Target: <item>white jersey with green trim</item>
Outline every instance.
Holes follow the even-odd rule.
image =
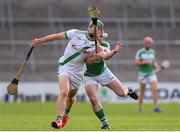
[[[85,66],[84,60],[90,56],[95,52],[95,42],[93,40],[89,39],[87,35],[87,31],[83,31],[75,29],[73,29],[65,32],[66,37],[70,40],[69,41],[66,47],[64,54],[59,60],[59,64],[62,65],[64,66],[62,67],[69,67],[70,70],[73,70],[77,72],[75,73],[79,73],[83,74],[84,70],[84,64]]]

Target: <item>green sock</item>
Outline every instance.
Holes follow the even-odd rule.
[[[100,120],[103,125],[105,124],[109,124],[107,119],[104,113],[103,109],[98,110],[100,111],[95,112],[96,115]]]
[[[65,108],[64,114],[65,113],[67,116],[69,114],[70,110],[70,109]]]
[[[57,120],[62,120],[62,116],[60,115],[58,115],[57,118]]]

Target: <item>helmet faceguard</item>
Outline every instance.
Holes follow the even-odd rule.
[[[97,20],[97,28],[100,33],[100,37],[103,37],[104,29],[104,24],[99,20]],[[93,22],[91,21],[88,27],[88,34],[93,40],[94,36],[94,30],[92,30],[93,24]]]
[[[104,23],[99,20],[97,20],[97,27],[101,29],[104,29]],[[89,25],[89,28],[93,26],[93,24],[92,19]]]

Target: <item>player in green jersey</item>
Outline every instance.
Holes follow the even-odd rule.
[[[140,86],[139,103],[139,111],[142,112],[143,110],[143,102],[145,89],[147,84],[150,84],[150,86],[152,90],[153,100],[154,108],[154,112],[159,112],[161,111],[159,107],[158,106],[158,93],[157,88],[158,82],[157,77],[155,73],[155,70],[159,68],[159,66],[156,62],[156,52],[152,49],[152,45],[154,41],[152,37],[148,36],[147,35],[144,39],[144,47],[138,50],[136,54],[134,62],[138,67],[139,68],[138,73],[138,81]]]
[[[87,69],[85,73],[85,79],[84,77],[85,83],[85,89],[88,96],[92,105],[92,108],[95,114],[101,122],[102,124],[102,129],[110,129],[110,126],[108,121],[98,97],[98,88],[99,84],[107,87],[113,91],[119,96],[123,97],[128,95],[136,100],[138,97],[134,91],[121,83],[109,69],[106,65],[104,61],[102,59],[96,62],[90,60],[94,57],[90,57],[86,59],[86,67]],[[100,45],[104,47],[104,51],[109,52],[110,50],[110,46],[109,42],[105,41],[101,35],[98,39]],[[120,41],[117,41],[115,45],[115,46],[120,45],[121,45]]]
[[[124,97],[128,95],[137,101],[138,97],[135,92],[130,88],[121,83],[112,72],[108,68],[103,60],[98,61],[94,63],[88,62],[90,58],[87,58],[86,61],[86,65],[87,69],[85,73],[85,86],[86,92],[89,98],[92,105],[93,110],[95,114],[101,122],[102,124],[102,129],[110,129],[110,125],[105,114],[99,99],[98,96],[98,88],[99,84],[103,86],[105,86],[113,91],[119,96],[122,97]],[[106,47],[106,50],[109,50],[109,43],[105,41],[102,41],[101,44],[102,46]],[[120,44],[119,40],[118,42],[117,40],[116,44]]]

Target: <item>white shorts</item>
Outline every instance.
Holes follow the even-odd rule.
[[[157,81],[157,77],[156,74],[146,74],[144,75],[138,75],[138,82],[140,83],[147,84],[153,81]]]
[[[73,87],[71,88],[78,88],[76,89],[80,88],[81,84],[82,85],[83,80],[83,76],[84,72],[80,73],[78,73],[74,70],[73,70],[70,68],[66,66],[60,66],[62,65],[58,66],[58,73],[57,71],[58,75],[59,76],[64,75],[68,75],[70,78],[70,83]]]
[[[106,85],[113,81],[114,80],[116,80],[117,79],[113,73],[107,68],[106,68],[104,72],[100,75],[94,76],[85,76],[84,79],[84,83],[85,85],[92,84],[97,84]]]

